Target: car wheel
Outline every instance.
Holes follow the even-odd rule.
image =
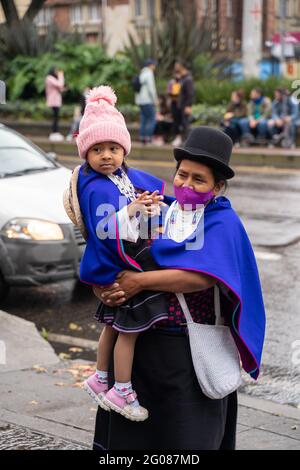
[[[9,293],[10,287],[5,281],[1,273],[0,274],[0,302],[4,301],[6,297],[7,297]]]

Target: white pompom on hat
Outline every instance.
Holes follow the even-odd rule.
[[[87,98],[85,111],[80,123],[79,129],[79,133],[76,140],[80,157],[85,159],[88,151],[95,144],[108,141],[115,142],[122,146],[125,151],[125,156],[129,155],[131,148],[131,138],[129,133],[123,116],[115,107],[117,100],[115,92],[108,86],[100,86],[92,89]]]

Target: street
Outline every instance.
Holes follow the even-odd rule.
[[[243,221],[253,244],[258,263],[263,288],[267,317],[267,329],[262,370],[258,383],[246,377],[240,391],[253,396],[300,408],[300,367],[299,352],[300,346],[300,287],[297,281],[300,273],[300,171],[264,168],[236,167],[236,178],[230,182],[227,194]],[[97,301],[90,292],[89,288],[74,281],[69,281],[37,288],[20,288],[12,289],[9,296],[1,307],[5,311],[34,322],[47,338],[48,333],[97,341],[100,329],[93,319]],[[152,164],[143,160],[131,161],[131,165],[166,179],[166,193],[172,194],[171,182],[176,165],[171,161],[161,164],[157,161]],[[82,358],[95,361],[95,351],[86,346],[79,340],[76,348],[60,341],[52,342],[56,351],[74,359]],[[79,159],[60,157],[61,163],[71,168],[80,163]]]

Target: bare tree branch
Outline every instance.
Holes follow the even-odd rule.
[[[38,13],[43,6],[46,0],[32,0],[23,18],[26,22],[26,20],[32,21]]]

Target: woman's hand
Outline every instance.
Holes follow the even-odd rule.
[[[141,291],[142,289],[139,283],[139,273],[131,271],[122,271],[117,277],[116,282],[110,286],[93,286],[93,290],[95,295],[106,305],[114,307],[123,304],[127,300],[135,295]]]
[[[126,301],[125,294],[120,288],[118,283],[114,283],[114,284],[110,286],[106,286],[94,285],[93,287],[93,291],[96,297],[104,303],[105,305],[113,307],[123,304]],[[113,295],[113,297],[112,298],[109,296]]]

